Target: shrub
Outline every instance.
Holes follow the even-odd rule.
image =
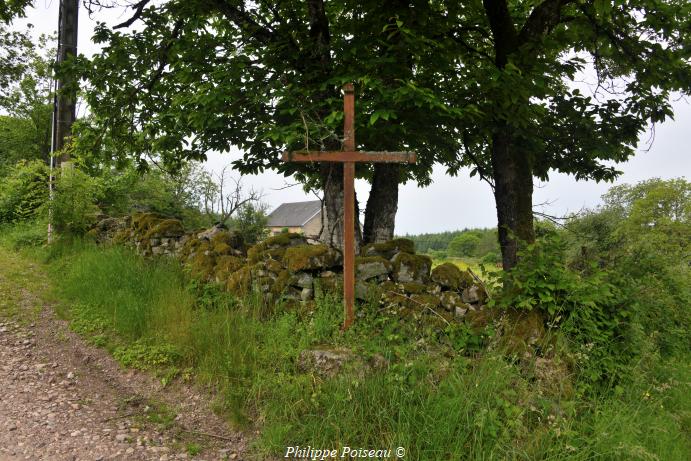
[[[77,169],[63,169],[57,181],[54,197],[51,202],[52,222],[58,232],[70,235],[80,235],[86,232],[98,219],[101,210],[96,204],[101,194],[101,188],[98,180]]]
[[[36,217],[48,199],[49,192],[48,187],[48,168],[43,162],[36,160],[32,161],[20,161],[10,168],[6,177],[0,181],[0,223],[10,223],[30,220]]]
[[[546,315],[548,327],[557,329],[570,340],[572,353],[582,382],[587,388],[596,383],[610,385],[620,380],[625,373],[626,367],[637,354],[635,343],[635,306],[627,303],[619,286],[626,283],[618,279],[616,275],[592,264],[586,270],[578,271],[569,267],[566,263],[567,245],[557,233],[551,233],[534,243],[526,246],[520,254],[519,262],[513,269],[501,272],[498,277],[502,288],[490,303],[501,308],[538,309]]]

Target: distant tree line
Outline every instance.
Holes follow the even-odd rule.
[[[467,228],[457,231],[448,231],[437,233],[429,233],[414,235],[404,235],[413,241],[418,252],[441,258],[450,257],[464,257],[481,258],[489,263],[500,260],[500,250],[497,238],[497,228],[492,228]]]

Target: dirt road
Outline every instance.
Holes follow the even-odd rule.
[[[143,373],[124,370],[105,352],[84,342],[70,330],[65,322],[55,317],[44,288],[50,281],[39,264],[33,263],[0,247],[0,461],[15,460],[106,460],[245,459],[246,441],[244,434],[231,432],[224,422],[210,411],[207,396],[201,395],[189,386],[179,384],[165,387],[153,377]]]

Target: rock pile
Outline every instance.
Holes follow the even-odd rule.
[[[339,251],[325,245],[308,243],[302,235],[291,233],[279,234],[248,248],[240,236],[220,226],[193,232],[185,232],[181,222],[151,213],[140,213],[116,222],[111,218],[98,224],[91,232],[97,240],[128,244],[145,256],[169,255],[179,258],[194,277],[223,285],[228,291],[241,295],[256,291],[267,301],[308,302],[314,298],[316,291],[339,293],[342,286],[342,256]],[[448,322],[466,317],[471,325],[480,327],[486,324],[484,305],[488,297],[481,284],[469,273],[450,263],[444,263],[432,269],[432,260],[428,256],[416,254],[413,242],[406,239],[395,239],[388,242],[365,245],[356,259],[356,297],[361,300],[376,303],[404,314],[431,314]]]

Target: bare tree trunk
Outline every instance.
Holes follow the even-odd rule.
[[[320,166],[322,185],[324,195],[322,205],[322,230],[319,238],[321,242],[338,249],[343,249],[343,234],[344,229],[343,224],[344,202],[343,179],[343,165],[339,163],[324,162]],[[356,239],[355,246],[356,252],[360,246],[362,235],[360,228],[358,216],[358,204],[356,198],[355,203],[355,235]]]
[[[500,127],[493,136],[492,155],[492,164],[495,183],[495,199],[497,211],[499,240],[502,256],[503,270],[509,270],[517,264],[520,242],[532,243],[535,239],[533,224],[532,204],[533,186],[532,169],[529,159],[519,151],[512,151],[512,141],[507,127]]]
[[[387,241],[392,239],[394,235],[395,224],[398,202],[398,189],[401,167],[397,164],[375,164],[371,189],[365,212],[365,218],[363,236],[363,243],[374,243]]]

